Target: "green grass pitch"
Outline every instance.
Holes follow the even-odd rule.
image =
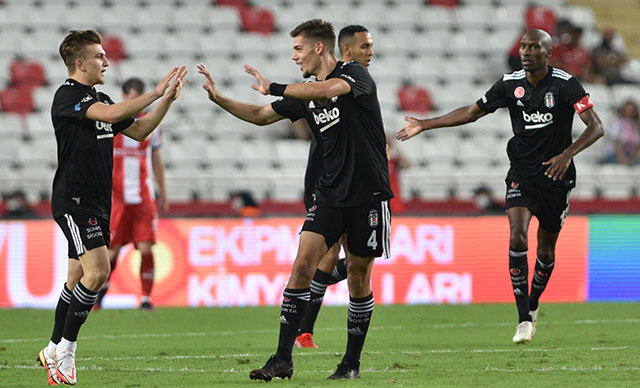
[[[269,383],[248,380],[250,369],[261,367],[277,345],[279,308],[162,308],[152,312],[132,310],[107,310],[92,313],[80,334],[77,356],[78,387],[255,387],[266,385],[281,387],[527,387],[640,387],[640,303],[592,303],[588,304],[542,304],[536,337],[530,344],[517,346],[510,341],[515,329],[517,315],[514,305],[416,306],[376,306],[361,362],[361,379],[349,381],[330,381],[326,379],[334,370],[344,352],[346,341],[346,307],[325,307],[321,310],[314,337],[320,349],[294,349],[294,374],[291,380],[276,379]],[[48,343],[54,311],[4,309],[0,314],[0,387],[47,387],[46,372],[35,364],[37,352]]]

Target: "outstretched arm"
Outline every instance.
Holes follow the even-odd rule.
[[[177,75],[173,80],[169,86],[166,93],[159,104],[150,112],[136,121],[122,132],[127,136],[139,141],[143,141],[160,123],[168,111],[172,104],[179,96],[182,89],[188,82],[188,80],[184,80],[184,78],[188,72],[184,64],[178,71]]]
[[[279,85],[281,90],[274,90],[271,82],[267,79],[256,69],[249,65],[244,65],[245,72],[255,77],[258,85],[251,85],[252,88],[264,95],[270,95],[283,96],[289,98],[303,100],[326,100],[338,96],[347,94],[351,92],[351,86],[345,81],[338,78],[334,78],[324,81],[301,83],[289,84],[285,85],[281,84],[275,84],[277,89]]]
[[[602,123],[596,112],[592,108],[586,110],[579,114],[580,118],[587,126],[581,135],[568,147],[561,153],[542,163],[544,165],[549,166],[545,172],[546,176],[554,181],[563,179],[573,157],[583,150],[587,148],[604,135],[604,131]]]
[[[218,91],[215,83],[205,65],[202,63],[197,65],[198,72],[204,76],[205,80],[203,87],[208,93],[209,99],[231,114],[245,121],[258,125],[267,125],[285,118],[273,110],[271,104],[261,106],[257,105],[244,103],[234,100],[223,95]]]
[[[405,120],[409,123],[407,125],[398,131],[396,138],[403,141],[407,140],[423,131],[436,128],[457,126],[469,123],[475,121],[479,118],[487,114],[487,113],[480,109],[476,102],[474,104],[456,109],[444,115],[432,118],[419,120],[413,117],[405,116]]]
[[[155,89],[145,94],[130,100],[111,105],[107,105],[102,103],[96,103],[90,106],[87,110],[85,117],[93,120],[105,122],[113,124],[126,118],[132,117],[136,115],[145,108],[164,95],[172,80],[179,72],[178,66],[174,66],[170,72],[164,76]]]

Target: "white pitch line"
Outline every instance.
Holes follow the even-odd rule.
[[[225,336],[246,335],[278,333],[278,329],[269,329],[267,330],[244,330],[230,331],[208,332],[165,333],[124,334],[116,335],[82,336],[80,340],[123,339],[152,338],[183,337]],[[373,331],[388,330],[405,330],[414,328],[421,329],[442,329],[457,328],[503,326],[515,326],[514,322],[479,323],[467,322],[466,323],[450,324],[439,324],[419,326],[373,326],[368,329]],[[552,325],[589,325],[618,323],[627,324],[633,324],[640,323],[640,319],[623,319],[619,320],[589,320],[567,321],[552,321],[544,322]],[[17,339],[0,339],[0,343],[22,343],[48,341],[48,338],[21,338]],[[315,329],[318,331],[345,331],[344,327],[334,328],[325,328]]]
[[[489,372],[503,372],[510,373],[533,372],[556,372],[577,371],[577,372],[590,371],[623,372],[630,371],[640,371],[640,367],[604,367],[599,365],[595,365],[590,367],[579,366],[575,367],[565,366],[554,367],[552,366],[541,368],[531,367],[533,368],[514,368],[510,369],[506,368],[493,368],[488,363],[484,371]],[[476,372],[476,370],[467,370],[467,372]]]
[[[505,349],[475,349],[467,350],[445,349],[437,349],[422,351],[365,351],[362,353],[371,355],[388,354],[415,355],[450,353],[486,353],[525,352],[550,352],[576,350],[589,350],[593,351],[616,350],[626,350],[631,348],[627,346],[622,347],[592,348],[587,347],[581,348],[531,348],[523,349],[520,347],[516,347]],[[241,353],[239,354],[220,354],[198,355],[146,356],[114,357],[80,357],[76,360],[82,362],[97,361],[105,362],[122,361],[144,361],[167,360],[220,359],[256,357],[268,357],[271,353]],[[303,357],[325,355],[330,355],[341,356],[342,353],[331,351],[304,351],[295,353],[295,357]]]
[[[107,370],[112,371],[122,371],[137,372],[141,371],[146,372],[165,372],[169,373],[182,372],[189,372],[187,373],[196,372],[202,373],[211,372],[203,369],[183,368],[126,368],[105,368],[94,365],[93,366],[87,367],[77,366],[76,369],[81,371],[85,371],[89,370],[94,371],[96,370],[101,371]],[[40,369],[43,367],[39,365],[0,365],[0,369]]]

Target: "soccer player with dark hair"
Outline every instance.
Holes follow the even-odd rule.
[[[472,122],[502,107],[509,109],[514,136],[508,142],[507,151],[511,166],[506,178],[506,204],[510,230],[509,253],[509,270],[519,316],[519,323],[512,341],[518,344],[530,342],[535,334],[540,297],[547,285],[555,264],[555,246],[562,226],[569,209],[570,193],[576,182],[576,171],[573,161],[574,156],[588,147],[604,134],[603,126],[587,94],[578,80],[570,74],[547,65],[553,45],[550,35],[546,31],[534,29],[527,32],[521,39],[519,53],[523,69],[503,76],[474,104],[459,108],[442,116],[421,120],[410,117],[405,117],[408,124],[398,132],[397,139],[406,140],[423,131],[443,127],[456,126]],[[527,239],[529,224],[533,215],[539,219],[536,263],[530,293],[528,288]],[[587,126],[574,143],[571,134],[574,111]]]
[[[287,286],[284,291],[280,320],[280,333],[277,351],[263,367],[252,371],[249,378],[270,381],[273,377],[290,378],[293,373],[292,350],[296,336],[310,298],[310,284],[318,264],[327,251],[346,232],[348,276],[350,299],[347,325],[348,339],[346,353],[331,379],[359,378],[360,357],[374,306],[370,280],[374,258],[388,254],[390,215],[387,202],[393,195],[390,188],[385,149],[385,137],[375,83],[363,65],[354,62],[346,63],[337,60],[334,53],[335,37],[331,23],[314,18],[299,25],[290,34],[294,39],[292,59],[299,65],[305,78],[316,76],[317,81],[285,85],[270,82],[251,66],[245,65],[245,71],[255,77],[259,85],[251,85],[259,93],[285,97],[271,104],[262,106],[239,103],[220,94],[206,67],[202,64],[198,65],[199,72],[205,76],[205,87],[211,100],[238,118],[260,125],[265,125],[286,118],[294,121],[304,117],[323,144],[324,153],[324,169],[316,187],[317,201],[309,210],[301,232],[299,248]]]
[[[157,128],[146,140],[140,142],[120,135],[114,139],[114,157],[112,210],[111,214],[112,230],[111,244],[108,250],[111,267],[111,274],[115,270],[119,253],[122,247],[130,242],[140,251],[141,259],[140,268],[141,290],[140,310],[152,310],[151,295],[154,279],[154,259],[152,247],[156,239],[156,229],[158,221],[158,213],[164,214],[168,209],[167,192],[165,182],[165,172],[161,149],[163,141],[161,129]],[[124,102],[140,96],[145,92],[144,82],[138,78],[130,78],[122,84],[122,95]],[[94,309],[100,308],[102,300],[110,285],[108,280],[99,293]],[[152,169],[158,185],[159,193],[157,207],[155,200],[150,171]],[[137,115],[138,119],[146,114],[143,110]]]
[[[105,73],[109,64],[98,33],[92,30],[73,30],[63,39],[59,51],[70,75],[56,92],[52,104],[51,112],[58,150],[58,164],[53,183],[52,214],[68,241],[68,276],[56,308],[54,327],[50,342],[39,354],[38,359],[47,372],[49,384],[77,384],[75,357],[78,333],[89,314],[99,291],[109,274],[110,268],[107,248],[109,244],[113,159],[113,137],[121,132],[131,138],[142,141],[156,128],[180,93],[187,70],[185,66],[173,68],[152,91],[137,98],[116,104],[105,94],[95,90],[93,86],[105,83]],[[137,120],[132,117],[161,97],[160,103],[148,114]]]
[[[311,294],[310,301],[300,327],[294,346],[300,348],[318,348],[313,339],[313,329],[328,285],[332,285],[347,278],[345,258],[339,260],[340,242],[330,248],[320,262],[311,282],[310,290]],[[367,29],[360,25],[349,25],[340,30],[338,37],[338,43],[342,62],[357,62],[368,68],[374,53],[372,37]],[[320,176],[322,163],[322,145],[318,146],[317,140],[312,136],[311,148],[305,181],[311,176],[311,182],[305,184],[305,205],[308,210],[315,204],[315,186]],[[314,196],[308,199],[310,193]]]

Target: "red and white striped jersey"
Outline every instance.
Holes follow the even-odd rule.
[[[151,151],[161,148],[162,144],[162,138],[161,129],[157,128],[146,140],[140,142],[123,135],[114,137],[113,202],[119,201],[123,202],[127,205],[132,204],[141,204],[141,203],[154,200],[153,186],[150,171],[152,170]]]

